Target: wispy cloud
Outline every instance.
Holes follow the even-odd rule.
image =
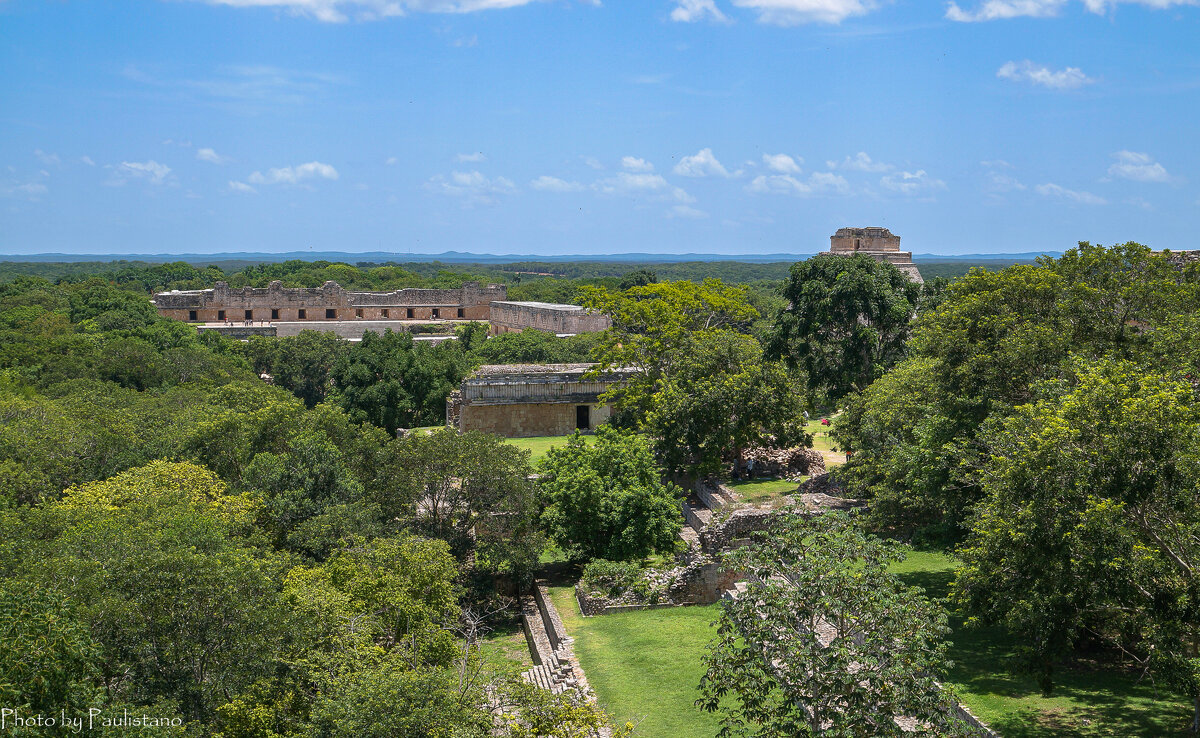
[[[714,155],[711,148],[704,148],[694,155],[683,157],[674,168],[673,172],[677,175],[696,178],[711,176],[728,177],[733,176]]]
[[[908,196],[931,193],[936,190],[942,190],[947,187],[943,181],[932,177],[924,170],[920,169],[915,172],[899,171],[885,176],[880,179],[880,185],[886,189]]]
[[[1064,188],[1056,184],[1050,183],[1036,185],[1034,189],[1037,194],[1048,197],[1060,198],[1070,200],[1077,203],[1089,205],[1102,205],[1106,204],[1106,200],[1100,196],[1084,191],[1076,191]]]
[[[61,164],[60,158],[57,154],[44,152],[40,149],[35,149],[34,154],[43,165],[50,166],[57,166]]]
[[[731,0],[734,6],[752,9],[757,12],[759,22],[773,25],[790,26],[811,23],[837,24],[850,17],[865,15],[875,9],[879,4],[874,0]]]
[[[800,165],[804,160],[782,153],[779,154],[762,154],[762,160],[765,166],[771,171],[783,174],[799,174],[801,170]]]
[[[165,183],[172,170],[169,166],[157,162],[153,160],[142,162],[124,162],[112,168],[113,172],[107,184],[114,186],[121,186],[133,180],[141,180],[153,185],[161,185]]]
[[[671,218],[694,219],[704,219],[709,217],[709,213],[688,205],[681,204],[673,206],[667,213],[667,217]]]
[[[329,23],[342,23],[350,20],[367,21],[403,16],[413,12],[442,13],[469,13],[479,11],[517,7],[529,4],[537,0],[200,0],[209,4],[237,7],[264,7],[280,9],[293,14]],[[599,4],[594,0],[581,0],[586,4]]]
[[[231,158],[220,155],[211,148],[199,148],[196,153],[196,159],[199,160],[219,165],[224,164],[229,162]]]
[[[241,182],[232,180],[228,182],[228,189],[233,192],[245,194],[256,194],[257,190],[248,184]]]
[[[176,78],[149,71],[130,64],[122,72],[126,78],[161,91],[163,95],[193,97],[216,102],[264,105],[297,105],[307,103],[330,86],[343,81],[336,75],[287,69],[268,65],[227,65],[216,68],[210,77],[196,79]]]
[[[96,166],[95,161],[89,156],[85,155],[80,157],[80,162],[88,166],[92,166],[92,167]]]
[[[10,182],[8,183],[0,183],[0,196],[8,198],[12,198],[25,199],[35,201],[49,192],[48,187],[44,184],[32,182],[19,184]]]
[[[1036,64],[1028,59],[1020,62],[1010,61],[1001,66],[996,73],[996,77],[1017,82],[1025,82],[1057,90],[1064,90],[1075,89],[1096,81],[1088,76],[1078,67],[1067,67],[1061,70],[1052,70],[1048,66]]]
[[[632,172],[652,172],[654,169],[654,165],[645,159],[631,156],[624,156],[621,161],[622,168]]]
[[[1157,162],[1148,154],[1124,150],[1111,155],[1117,160],[1107,169],[1108,177],[1126,179],[1141,182],[1148,182],[1163,183],[1172,181],[1172,177],[1167,171],[1163,165]]]
[[[825,194],[846,194],[850,192],[850,185],[844,178],[837,174],[826,172],[813,172],[804,180],[790,174],[758,175],[745,187],[748,192],[759,194],[791,195],[804,197]]]
[[[721,23],[728,23],[729,19],[715,4],[714,0],[676,0],[677,4],[670,14],[671,20],[678,22],[695,22],[703,20],[709,20]]]
[[[894,169],[893,165],[873,160],[866,152],[861,151],[853,156],[847,156],[841,163],[830,161],[825,162],[829,169],[839,168],[845,170],[872,173],[881,173],[890,171]]]
[[[1009,19],[1020,17],[1043,18],[1058,16],[1069,3],[1069,0],[986,0],[977,6],[975,10],[965,10],[955,2],[948,2],[945,17],[951,20],[961,22],[974,22]],[[1120,4],[1134,4],[1153,9],[1165,9],[1177,6],[1199,5],[1200,0],[1082,0],[1084,7],[1090,12],[1102,15],[1110,13]]]
[[[530,182],[531,189],[550,192],[574,192],[584,189],[582,184],[572,181],[568,181],[548,175],[542,175]]]
[[[340,177],[338,171],[331,165],[315,161],[299,165],[269,169],[265,174],[259,171],[255,171],[247,178],[249,183],[262,185],[283,184],[298,184],[307,180],[320,178],[325,179],[336,180]]]
[[[510,180],[501,176],[490,178],[476,170],[468,172],[455,171],[448,175],[436,175],[426,182],[425,187],[428,191],[452,197],[462,198],[466,204],[496,204],[500,196],[512,194],[517,191],[516,185]]]
[[[602,179],[593,185],[593,189],[604,194],[634,197],[651,197],[655,199],[673,201],[686,204],[694,202],[694,198],[682,188],[672,185],[661,175],[644,172],[618,172],[614,176]]]
[[[474,152],[472,153],[461,153],[456,156],[456,161],[460,163],[479,163],[486,160],[486,156],[481,152]]]

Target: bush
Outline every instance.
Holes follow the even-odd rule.
[[[580,583],[587,592],[601,593],[609,597],[619,597],[637,585],[643,574],[643,569],[637,562],[611,561],[603,559],[595,559],[584,568]]]

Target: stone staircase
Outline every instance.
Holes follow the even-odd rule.
[[[533,593],[521,596],[522,624],[535,666],[521,674],[524,680],[557,695],[569,689],[577,691],[588,698],[592,697],[586,678],[573,652],[573,639],[568,636],[555,607],[550,599],[546,583],[539,579]]]

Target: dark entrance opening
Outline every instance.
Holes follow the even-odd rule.
[[[253,311],[249,309],[248,309],[244,311],[244,318],[247,320],[252,320],[253,318]]]
[[[197,319],[197,311],[193,310],[192,310],[190,311],[189,312],[189,321],[196,321]]]
[[[271,310],[271,319],[274,320],[278,320],[279,318],[279,310],[274,308],[272,309]]]
[[[586,405],[576,407],[576,422],[577,428],[583,430],[590,429],[590,408]]]
[[[336,309],[326,309],[326,319],[337,319],[337,313]]]

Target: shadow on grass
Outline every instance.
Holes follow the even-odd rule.
[[[986,721],[1004,738],[1055,738],[1144,737],[1196,735],[1189,732],[1191,707],[1172,692],[1129,670],[1114,666],[1100,668],[1083,662],[1060,666],[1054,676],[1056,685],[1052,694],[1044,698],[1035,679],[1015,669],[1015,640],[1001,627],[968,627],[950,603],[946,603],[950,612],[951,646],[948,653],[953,665],[945,676],[970,703],[987,705],[989,711],[1003,716]],[[905,584],[921,587],[929,598],[946,601],[954,575],[952,570],[903,572],[897,575]]]

